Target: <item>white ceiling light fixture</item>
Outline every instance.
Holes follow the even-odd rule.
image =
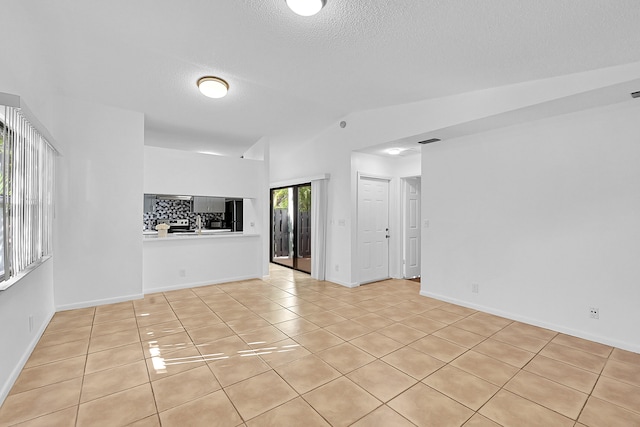
[[[212,98],[220,98],[225,97],[227,93],[229,88],[229,84],[224,80],[220,78],[211,76],[206,76],[198,79],[197,85],[201,93],[206,96]]]
[[[399,148],[392,148],[388,150],[387,149],[387,153],[391,155],[399,155],[403,150]]]
[[[301,16],[311,16],[316,14],[326,5],[326,0],[285,0],[289,8],[295,13]]]

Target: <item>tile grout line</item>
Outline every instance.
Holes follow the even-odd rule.
[[[96,311],[94,307],[94,312],[92,320],[91,327],[89,334],[89,339],[87,343],[83,373],[80,386],[80,392],[78,398],[78,402],[76,410],[76,414],[74,426],[78,425],[82,395],[86,373],[86,369],[88,361],[89,352],[89,348],[90,348],[93,330],[95,319],[95,313]]]
[[[155,395],[155,391],[152,384],[151,375],[149,371],[149,366],[146,360],[144,352],[144,348],[142,348],[142,338],[140,335],[140,325],[138,321],[138,317],[134,306],[134,318],[136,322],[137,332],[138,330],[138,336],[140,340],[141,350],[143,354],[143,363],[145,364],[145,368],[147,375],[149,387],[151,391],[151,395],[153,399],[153,404],[156,410],[155,414],[157,418],[159,425],[161,425],[160,417],[160,413]]]
[[[485,403],[476,410],[469,408],[473,413],[470,418],[479,413],[480,410],[499,392],[503,390],[508,393],[512,393],[532,403],[562,416],[570,419],[575,422],[579,419],[583,411],[597,384],[604,375],[603,374],[609,360],[615,360],[610,358],[615,350],[612,346],[607,357],[600,356],[589,351],[563,343],[558,343],[553,341],[561,334],[556,333],[550,338],[546,342],[536,353],[526,349],[501,340],[495,337],[498,333],[504,330],[508,327],[516,323],[517,322],[512,321],[510,322],[488,336],[484,336],[483,340],[475,344],[471,347],[461,346],[466,347],[465,351],[448,362],[437,359],[445,364],[416,382],[416,384],[422,383],[427,378],[447,366],[452,362],[475,348],[491,339],[493,339],[505,345],[512,346],[521,350],[532,353],[533,355],[525,364],[520,367],[512,365],[519,370],[512,376],[501,386],[498,389]],[[541,352],[553,342],[557,345],[587,354],[600,357],[605,360],[604,364],[600,367],[598,374],[590,371],[585,370],[580,367],[551,357],[551,359],[559,363],[565,364],[590,373],[597,375],[597,378],[589,393],[585,393],[579,390],[574,389],[574,388],[537,374],[524,370],[537,356],[542,356]],[[511,392],[504,387],[516,376],[523,371],[538,376],[559,385],[570,388],[579,392],[586,394],[587,398],[584,403],[576,419],[570,418],[554,410],[516,393]],[[439,320],[431,318],[427,315],[423,316],[427,312],[438,309],[439,305],[417,313],[413,313],[405,319],[398,321],[390,319],[393,323],[390,325],[375,328],[366,333],[352,338],[348,340],[338,337],[344,341],[344,343],[348,343],[367,354],[373,357],[374,359],[366,364],[351,371],[349,373],[375,362],[379,361],[387,363],[381,359],[392,353],[404,349],[408,347],[421,353],[433,357],[427,353],[426,353],[409,346],[426,337],[433,336],[456,345],[458,344],[446,338],[441,338],[434,335],[433,334],[448,327],[456,327],[456,323],[461,321],[467,319],[477,313],[481,313],[483,312],[476,311],[465,316],[452,323],[442,322],[446,324],[443,327],[430,332],[425,335],[424,336],[411,341],[406,344],[402,343],[403,345],[397,349],[380,357],[374,355],[352,343],[352,341],[371,333],[379,333],[380,330],[386,327],[401,324],[409,328],[417,329],[402,323],[403,320],[413,317],[420,316],[427,318],[434,321],[439,321]],[[263,289],[259,292],[242,295],[242,292],[236,292],[236,297],[233,296],[223,288],[222,290],[225,294],[227,296],[248,310],[254,315],[263,318],[260,314],[252,310],[250,301],[254,299],[250,296],[253,295],[256,300],[261,299],[265,299],[279,305],[283,309],[289,310],[290,307],[285,307],[273,300],[269,291],[269,288]],[[95,319],[97,315],[97,311],[94,306],[92,318],[91,328],[89,332],[89,339],[84,356],[84,366],[80,389],[79,401],[76,410],[76,426],[78,423],[78,418],[80,405],[80,401],[82,396],[82,390],[86,374],[86,370],[88,362],[89,350],[92,340],[93,328],[95,325]],[[299,297],[295,294],[268,283],[269,282],[264,282],[272,288],[276,288],[281,292],[285,292],[293,297],[299,298],[306,304],[311,304],[317,306],[322,310],[317,313],[329,312],[333,312],[333,310],[325,306],[319,306],[310,301],[306,300],[305,297]],[[374,301],[384,296],[381,294],[377,294],[373,293],[367,298],[359,300],[355,302],[347,303],[345,304],[358,308],[362,308],[355,304],[358,304],[367,301],[376,302]],[[162,293],[163,297],[170,308],[172,313],[174,314],[193,343],[193,339],[182,322],[182,320],[169,300],[167,300],[165,294]],[[301,316],[294,312],[299,318],[311,323],[318,327],[316,330],[324,331],[333,335],[330,331],[325,329],[333,324],[322,326],[315,324],[311,321],[306,319],[307,315],[312,317],[313,313]],[[396,306],[404,302],[397,302],[397,303],[389,305],[383,308],[377,310],[371,311],[364,309],[368,312],[361,316],[356,316],[355,318],[373,314],[387,318],[383,315],[376,314],[380,311]],[[340,301],[337,297],[331,296],[332,294],[323,291],[331,290],[325,287],[322,291],[311,290],[311,291],[323,296],[319,299],[327,298],[332,298]],[[312,331],[305,332],[291,336],[287,332],[282,331],[287,337],[295,342],[303,348],[307,348],[296,340],[296,337],[314,332]],[[306,403],[306,401],[303,396],[294,389],[297,395],[297,396],[256,416],[259,416],[285,404],[301,396]],[[292,388],[290,384],[267,362],[261,358],[260,358],[270,369],[265,372],[271,371],[275,372],[278,377],[280,378]],[[199,300],[215,315],[217,315],[215,311],[204,301],[200,295],[192,291]],[[149,370],[149,366],[146,362],[147,360],[145,356],[142,360],[144,361],[150,387],[151,385],[151,379]],[[139,334],[140,328],[137,317],[135,313],[135,306],[133,306],[134,310],[134,317],[137,326],[139,342],[142,343],[142,340]],[[382,406],[388,406],[384,401],[382,404],[377,406],[375,409],[363,415],[360,419],[364,418]],[[157,402],[155,399],[155,394],[151,386],[152,395],[154,399],[154,403],[156,410],[156,414],[159,419],[159,414],[157,406]],[[220,384],[221,388],[239,415],[239,412],[227,394],[225,388]],[[310,352],[311,355],[317,356],[318,353],[342,344],[342,343],[329,347],[317,352]],[[340,376],[332,381],[344,377],[352,382],[354,381],[347,377],[347,373],[340,372]],[[501,359],[497,359],[491,355],[480,353],[489,358],[505,363]],[[232,329],[233,335],[244,341],[240,336],[240,333],[235,331],[236,330]],[[276,323],[273,323],[267,320],[268,325],[277,329]],[[375,398],[376,400],[381,401],[373,395],[368,390],[363,388],[364,391]],[[397,395],[387,401],[391,401],[404,392],[404,390]],[[450,399],[450,397],[436,389],[433,389],[437,392],[446,396]],[[217,379],[215,375],[211,370],[211,366],[207,363],[208,368],[212,372],[213,376]],[[454,399],[452,399],[454,401],[468,408],[469,407]],[[230,327],[222,318],[221,321],[225,326]],[[292,363],[301,358],[286,362],[285,364]],[[627,409],[607,401],[613,405],[622,409]],[[310,405],[314,411],[322,417],[313,406]],[[322,385],[308,391],[308,393],[322,386]],[[355,322],[353,317],[346,320]],[[475,377],[482,379],[474,374],[467,373]],[[416,329],[424,334],[424,330]],[[262,374],[262,373],[249,377],[250,378]],[[172,302],[177,302],[182,300],[178,299]],[[473,333],[474,332],[463,329],[467,332]],[[395,341],[392,337],[386,337],[394,341]],[[615,378],[612,380],[619,381]],[[215,393],[214,392],[207,394],[207,395]],[[280,296],[280,300],[284,297]],[[320,300],[315,298],[315,301]],[[626,384],[626,381],[621,381]],[[239,295],[241,298],[237,299]],[[357,383],[354,384],[359,387]],[[289,298],[288,296],[283,298]],[[415,379],[417,378],[413,377],[411,378]],[[402,414],[398,414],[403,417]],[[245,419],[241,416],[243,420]],[[119,319],[114,321],[121,320]],[[245,380],[241,380],[240,382]],[[280,323],[284,322],[277,322]]]

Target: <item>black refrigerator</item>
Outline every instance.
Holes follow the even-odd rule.
[[[243,231],[243,200],[226,200],[224,223],[224,228],[237,232]]]

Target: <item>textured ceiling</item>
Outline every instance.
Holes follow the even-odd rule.
[[[147,139],[157,145],[239,156],[262,136],[291,140],[309,138],[350,113],[509,84],[640,61],[640,0],[328,0],[325,8],[315,17],[305,18],[293,14],[282,0],[110,0],[22,0],[20,7],[36,30],[32,35],[60,93],[144,113]],[[229,81],[231,88],[227,97],[218,101],[203,97],[194,84],[202,75],[217,75]]]

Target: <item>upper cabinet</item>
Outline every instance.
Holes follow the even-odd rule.
[[[193,213],[225,213],[225,198],[219,197],[211,197],[193,196]]]

